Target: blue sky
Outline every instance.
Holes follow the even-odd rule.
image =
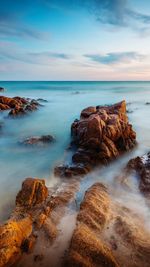
[[[51,0],[6,0],[0,2],[0,80],[150,80],[149,74],[150,72],[150,1],[144,0]]]

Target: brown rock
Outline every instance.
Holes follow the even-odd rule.
[[[141,157],[137,157],[133,159],[131,159],[128,163],[126,167],[124,176],[128,175],[130,173],[136,173],[137,176],[139,180],[139,188],[141,192],[145,194],[145,196],[150,196],[150,152]]]
[[[75,144],[76,150],[72,158],[73,166],[72,170],[72,165],[66,166],[60,168],[56,167],[55,174],[60,176],[64,176],[68,177],[84,175],[91,169],[99,164],[103,165],[107,164],[111,161],[118,157],[123,153],[133,148],[136,144],[136,134],[133,130],[131,125],[129,124],[128,119],[126,112],[126,101],[121,102],[111,106],[105,106],[89,107],[85,109],[81,113],[80,120],[75,120],[71,127],[72,143],[71,141],[72,148]],[[78,172],[78,167],[80,164],[80,169],[82,173]]]
[[[119,266],[112,253],[110,249],[105,245],[101,239],[99,234],[103,229],[108,218],[109,206],[109,199],[106,188],[101,184],[96,184],[90,188],[86,193],[83,201],[80,208],[80,211],[77,217],[77,225],[72,238],[67,258],[65,262],[64,266],[73,267],[93,267],[102,266],[117,267]]]
[[[32,231],[32,222],[29,216],[25,218],[18,221],[9,220],[5,225],[4,225],[0,227],[0,267],[5,266],[10,266],[17,261],[21,254],[21,246],[25,239],[29,237]]]
[[[45,181],[40,179],[27,178],[27,179],[23,182],[21,191],[18,194],[16,198],[16,205],[19,206],[33,206],[42,202],[47,198],[48,194],[48,190],[46,186],[45,185]]]

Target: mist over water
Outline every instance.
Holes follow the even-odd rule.
[[[98,169],[88,175],[81,186],[82,192],[95,181],[100,181],[113,186],[115,174],[119,173],[120,169],[124,166],[128,160],[136,155],[141,155],[149,150],[150,136],[150,126],[149,122],[150,114],[150,82],[1,82],[0,85],[8,89],[2,94],[8,96],[19,96],[28,97],[36,99],[41,98],[48,100],[48,103],[41,103],[45,106],[39,108],[39,110],[26,117],[18,119],[7,119],[7,112],[0,112],[0,122],[3,122],[4,124],[0,133],[0,220],[6,219],[15,202],[16,193],[20,189],[22,181],[27,177],[36,177],[46,179],[47,186],[51,186],[56,182],[53,173],[53,169],[56,164],[63,162],[67,154],[65,150],[69,144],[70,140],[70,127],[74,119],[78,118],[82,109],[88,106],[111,104],[125,99],[128,104],[127,106],[129,119],[137,133],[138,147],[131,153],[126,155],[103,170]],[[32,147],[20,145],[19,141],[31,136],[44,135],[51,134],[56,138],[56,142],[44,147]],[[148,208],[137,189],[127,197],[122,192],[120,188],[117,188],[115,194],[112,193],[117,201],[123,201],[129,204],[133,202],[133,198],[144,208],[136,211],[143,212],[149,216]],[[78,193],[79,202],[81,197]]]

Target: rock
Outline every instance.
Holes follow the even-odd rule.
[[[63,183],[60,187],[56,188],[54,192],[48,191],[44,181],[39,179],[28,178],[23,182],[21,191],[18,194],[16,198],[16,206],[9,219],[6,223],[0,226],[0,267],[13,266],[21,259],[23,253],[23,262],[26,256],[25,254],[33,251],[34,246],[37,241],[38,243],[36,248],[41,246],[41,243],[45,246],[42,249],[47,246],[47,242],[52,243],[56,237],[58,232],[57,226],[62,216],[65,211],[66,206],[73,200],[78,186],[78,181],[72,181],[69,183]],[[38,257],[35,261],[39,261]],[[41,242],[41,236],[43,237]],[[39,254],[39,251],[35,252]],[[41,254],[41,248],[40,251]],[[28,263],[28,257],[27,260]]]
[[[11,110],[8,115],[11,117],[17,117],[25,115],[29,113],[30,112],[37,110],[39,105],[40,105],[37,100],[31,99],[27,99],[23,98],[16,96],[18,97],[9,98],[11,97],[0,96],[0,110]]]
[[[125,176],[131,173],[136,173],[139,180],[139,188],[141,192],[145,194],[145,196],[150,196],[150,152],[143,156],[134,158],[129,161],[125,169],[125,171],[124,176]]]
[[[30,206],[30,207],[38,204],[41,203],[47,198],[48,194],[48,190],[46,186],[45,185],[45,181],[40,179],[27,178],[24,182],[23,182],[21,191],[17,194],[16,201],[16,205],[19,206]]]
[[[44,99],[40,98],[36,100],[39,102],[47,103],[48,101]]]
[[[69,176],[72,176],[77,175],[77,173],[74,169],[80,165],[80,169],[83,168],[83,173],[88,173],[85,171],[87,164],[89,170],[98,165],[105,165],[118,157],[123,153],[133,148],[136,144],[136,133],[133,131],[131,123],[130,125],[128,119],[126,112],[126,101],[121,102],[110,106],[105,106],[89,107],[85,109],[81,112],[80,120],[75,120],[71,127],[72,140],[71,144],[75,146],[76,150],[72,158],[73,168],[72,175],[71,174],[72,164],[69,166],[64,166],[64,172],[62,168],[56,168],[55,174],[59,176],[67,176],[69,171]]]
[[[95,267],[99,266],[103,267],[107,266],[112,267],[119,267],[119,266],[112,253],[110,249],[104,244],[99,235],[103,229],[108,218],[109,206],[109,198],[105,187],[101,184],[94,184],[86,193],[84,199],[80,207],[79,213],[77,217],[77,225],[75,229],[72,237],[70,246],[68,254],[64,266],[71,267],[76,267],[80,266],[85,267]]]
[[[29,237],[32,231],[32,222],[30,218],[31,217],[27,217],[23,219],[18,220],[20,221],[11,220],[2,226],[0,226],[0,267],[6,266],[10,266],[14,264],[19,258],[22,252],[21,248],[22,244],[25,240],[25,239]]]
[[[38,136],[30,137],[26,139],[22,142],[21,143],[25,145],[31,145],[42,144],[46,144],[51,143],[55,141],[55,138],[53,136],[49,135],[44,135],[42,136]]]
[[[39,254],[34,256],[34,261],[36,262],[40,262],[44,259],[44,255],[43,254]]]
[[[0,92],[4,92],[5,90],[5,88],[4,87],[0,87]]]

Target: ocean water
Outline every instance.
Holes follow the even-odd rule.
[[[4,123],[0,136],[0,221],[6,219],[14,205],[16,193],[20,189],[22,181],[27,177],[35,177],[44,178],[49,187],[58,181],[53,177],[53,170],[54,166],[64,161],[67,156],[66,149],[70,141],[70,127],[74,119],[78,118],[82,109],[88,106],[110,104],[126,99],[129,119],[137,133],[138,146],[133,152],[123,156],[119,161],[112,164],[110,168],[103,173],[103,177],[99,173],[101,181],[106,178],[111,181],[114,169],[116,173],[121,167],[125,165],[128,159],[136,155],[141,155],[149,150],[150,140],[150,82],[41,82],[0,82],[0,86],[5,87],[6,91],[1,95],[12,96],[17,96],[28,97],[36,99],[41,98],[48,100],[39,110],[32,113],[28,116],[18,119],[11,119],[7,118],[7,112],[0,112],[0,121]],[[20,145],[19,141],[27,137],[38,135],[46,135],[51,134],[56,138],[56,142],[46,147],[27,147]]]

